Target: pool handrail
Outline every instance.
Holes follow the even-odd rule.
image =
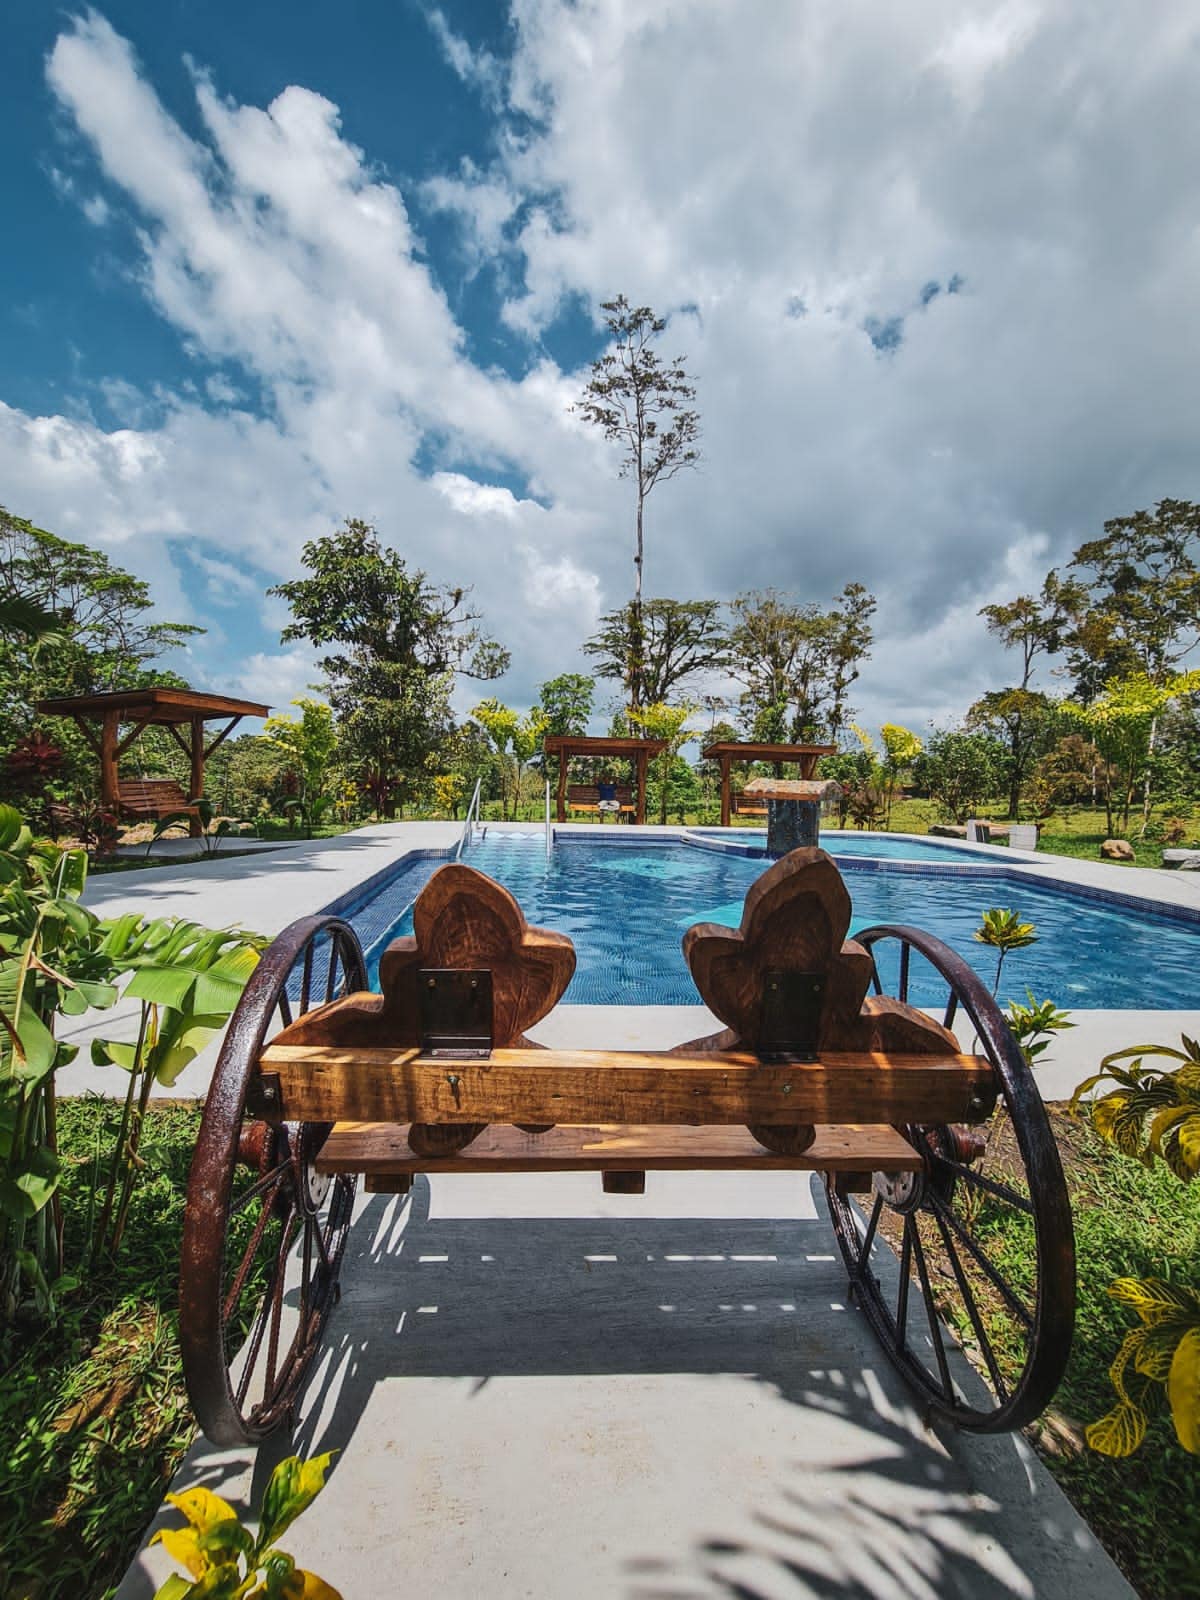
[[[454,857],[455,861],[459,860],[465,847],[472,835],[473,817],[476,824],[479,819],[482,777],[478,777],[476,782],[470,803],[468,807],[463,829]]]

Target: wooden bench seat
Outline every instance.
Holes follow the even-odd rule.
[[[118,786],[119,809],[123,817],[136,821],[158,820],[175,812],[196,813],[180,785],[173,780],[163,779],[128,780],[120,779]]]
[[[567,800],[569,808],[574,811],[599,813],[599,785],[574,784],[569,786],[567,793]],[[636,815],[636,802],[634,790],[631,785],[617,783],[615,787],[615,798],[620,809],[615,815]]]
[[[733,814],[766,818],[768,814],[767,801],[763,797],[749,796],[735,792],[731,797],[731,809]]]
[[[920,1170],[921,1156],[892,1126],[819,1126],[812,1144],[800,1154],[778,1154],[763,1147],[744,1126],[660,1126],[629,1124],[557,1125],[543,1134],[531,1134],[513,1126],[491,1125],[469,1147],[438,1159],[416,1156],[409,1145],[409,1125],[343,1122],[335,1125],[316,1159],[320,1173],[361,1172],[370,1191],[376,1181],[424,1172],[518,1172],[690,1170],[832,1170],[846,1172]]]

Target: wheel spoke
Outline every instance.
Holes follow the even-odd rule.
[[[222,1308],[222,1324],[228,1323],[243,1288],[252,1263],[272,1214],[274,1204],[263,1204],[260,1213],[238,1267],[233,1283],[225,1295]],[[278,1175],[286,1169],[275,1169]]]
[[[903,1235],[900,1262],[900,1279],[895,1320],[899,1344],[903,1347],[906,1342],[906,1330],[912,1250],[911,1237],[913,1226],[911,1214],[906,1214],[904,1218]]]
[[[942,1217],[965,1246],[978,1265],[1014,1313],[1030,1331],[1034,1325],[1034,1316],[1011,1288],[990,1259],[954,1214],[934,1193],[930,1192],[929,1200],[936,1214]]]
[[[956,1280],[979,1347],[987,1365],[998,1398],[1002,1405],[1008,1401],[1009,1393],[994,1356],[991,1344],[985,1331],[975,1298],[965,1274],[953,1240],[943,1217],[935,1211],[934,1216],[941,1235],[943,1246]]]
[[[931,1151],[932,1158],[940,1165],[970,1185],[1004,1201],[1014,1208],[1032,1217],[1034,1213],[1032,1201],[998,1180],[990,1178],[965,1164],[942,1155],[935,1151]]]
[[[900,956],[899,975],[897,989],[897,997],[903,1003],[907,1003],[909,982],[909,970],[911,947],[907,942],[902,942],[900,950]]]
[[[325,1004],[331,1002],[335,995],[340,950],[337,938],[331,938],[328,968],[325,989]]]
[[[304,1014],[310,1009],[310,1002],[314,947],[312,941],[305,946],[302,973],[299,1013]]]
[[[927,1319],[933,1339],[935,1354],[945,1396],[948,1401],[953,1401],[954,1392],[941,1330],[941,1321],[934,1301],[924,1249],[915,1217],[909,1217],[912,1224],[913,1248],[925,1303]]]
[[[943,1026],[948,1029],[952,1026],[958,1007],[958,993],[951,988],[943,1019]]]
[[[883,1196],[876,1194],[872,1212],[862,1239],[859,1256],[860,1264],[866,1266],[869,1262],[870,1252],[874,1237],[883,1208]]]
[[[273,1186],[277,1186],[287,1171],[286,1165],[273,1168],[245,1189],[230,1204],[230,1216],[240,1213],[251,1200]]]
[[[286,1285],[286,1264],[294,1239],[293,1225],[298,1214],[293,1204],[281,1233],[280,1242],[270,1286],[270,1333],[268,1341],[266,1374],[264,1386],[264,1405],[268,1403],[275,1386],[280,1328]]]

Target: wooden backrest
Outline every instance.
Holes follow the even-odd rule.
[[[118,785],[118,792],[121,802],[146,800],[154,802],[170,802],[185,806],[188,800],[182,788],[176,781],[169,779],[120,779]]]
[[[575,784],[569,786],[567,794],[568,803],[574,805],[596,805],[599,801],[599,785],[590,785]],[[633,786],[629,784],[617,783],[614,787],[616,800],[623,805],[633,805],[635,793]]]

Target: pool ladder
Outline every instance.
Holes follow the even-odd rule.
[[[460,859],[466,846],[474,840],[476,828],[480,829],[480,838],[486,837],[486,826],[481,826],[479,816],[480,811],[482,778],[480,776],[476,782],[465,820],[464,825],[454,857],[456,861]]]

